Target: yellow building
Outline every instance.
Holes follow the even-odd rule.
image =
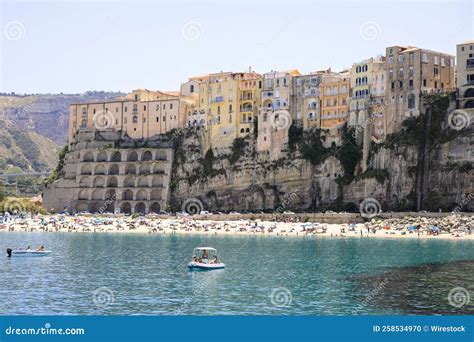
[[[207,129],[209,130],[211,146],[216,148],[223,147],[229,147],[236,137],[243,137],[253,132],[254,124],[257,114],[257,109],[260,103],[260,90],[262,86],[261,75],[250,71],[245,73],[224,72],[215,74],[210,74],[207,79],[203,80],[199,86],[199,112],[206,114]]]
[[[383,124],[383,118],[379,121],[379,116],[384,114],[379,112],[380,106],[372,106],[372,104],[383,104],[384,100],[385,78],[384,57],[378,57],[372,58],[356,63],[352,66],[350,74],[351,78],[349,126],[356,126],[364,128],[372,127],[375,117],[373,117],[373,109],[377,107],[377,122]]]
[[[336,128],[344,124],[347,120],[349,108],[349,99],[350,77],[349,72],[345,71],[338,73],[333,72],[329,71],[322,74],[322,82],[320,86],[321,111],[320,128],[323,129],[327,129]]]

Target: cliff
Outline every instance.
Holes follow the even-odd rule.
[[[174,131],[169,135],[174,142],[175,150],[171,188],[171,207],[175,210],[181,210],[181,204],[192,198],[202,210],[283,210],[320,211],[330,210],[347,211],[388,211],[411,210],[450,211],[455,210],[472,211],[474,207],[469,195],[473,192],[473,132],[472,125],[459,129],[449,124],[450,115],[455,108],[454,94],[423,95],[421,116],[407,118],[399,132],[388,136],[384,143],[371,142],[368,148],[367,161],[363,160],[363,139],[360,133],[353,128],[342,127],[337,134],[326,131],[302,131],[294,126],[290,126],[288,142],[278,159],[256,150],[256,136],[235,140],[231,148],[204,151],[203,134],[196,128],[184,131]],[[366,162],[367,168],[362,166]]]

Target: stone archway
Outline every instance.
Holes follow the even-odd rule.
[[[140,202],[135,205],[135,209],[134,212],[137,213],[145,214],[146,212],[146,207],[144,203],[142,202]]]

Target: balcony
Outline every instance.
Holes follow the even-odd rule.
[[[240,112],[253,112],[253,106],[245,106],[240,108]]]

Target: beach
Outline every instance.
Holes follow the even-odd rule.
[[[278,221],[251,219],[224,220],[218,219],[199,219],[192,216],[180,217],[160,217],[151,215],[146,217],[108,216],[79,215],[75,216],[65,215],[39,215],[25,218],[13,217],[0,225],[0,232],[62,232],[79,233],[83,232],[102,233],[165,234],[190,234],[247,236],[252,235],[264,236],[325,237],[352,237],[422,239],[453,239],[474,240],[472,229],[474,225],[473,216],[453,215],[442,218],[410,217],[394,219],[384,219],[374,218],[364,223],[331,223],[303,222],[291,217]]]

